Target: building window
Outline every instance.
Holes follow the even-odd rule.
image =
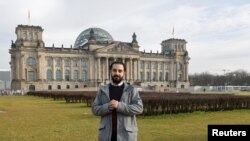
[[[52,85],[48,85],[48,90],[52,90]]]
[[[57,85],[57,89],[60,90],[61,89],[61,85]]]
[[[73,66],[76,67],[78,67],[78,60],[74,60],[73,62]]]
[[[151,62],[151,68],[154,69],[155,67],[155,63],[153,62]]]
[[[35,32],[34,35],[34,40],[38,40],[38,32]]]
[[[153,68],[156,69],[158,69],[158,63],[154,63],[154,64]]]
[[[149,62],[145,62],[146,68],[149,69],[150,69],[150,67]]]
[[[141,73],[141,79],[143,82],[144,78],[144,73],[143,72],[139,72]]]
[[[76,85],[75,84],[75,88],[78,88],[80,86]]]
[[[70,80],[70,72],[71,71],[67,70],[65,72],[65,80],[68,81]]]
[[[82,80],[85,81],[87,80],[87,71],[85,70],[83,70],[82,75]]]
[[[27,65],[32,66],[36,64],[36,62],[34,58],[30,57],[27,59]]]
[[[47,81],[51,81],[52,79],[52,71],[51,70],[47,70]]]
[[[36,77],[35,79],[35,72],[33,71],[28,71],[28,81],[35,81]]]
[[[79,76],[78,70],[75,70],[74,73],[74,80],[76,80],[77,82],[78,78],[78,74]]]
[[[62,77],[61,70],[57,70],[56,73],[56,79],[57,81],[61,81],[62,79]]]
[[[166,72],[165,75],[165,81],[168,81],[168,72]]]
[[[183,85],[181,85],[181,88],[185,88],[185,86]]]
[[[65,62],[65,67],[70,67],[70,59],[66,59]]]
[[[164,81],[163,73],[161,72],[160,71],[159,79],[160,81]]]
[[[70,85],[68,85],[67,84],[66,89],[70,89]]]
[[[47,61],[47,66],[50,67],[52,66],[52,58],[48,58]]]
[[[178,81],[181,81],[182,79],[182,74],[178,74],[178,78],[177,76]]]
[[[83,60],[82,62],[82,66],[83,68],[87,68],[87,60]]]
[[[164,64],[162,63],[160,63],[160,69],[163,70],[164,66]]]
[[[27,33],[25,32],[23,32],[22,39],[25,40],[27,39]]]
[[[153,81],[156,81],[157,75],[157,73],[155,72],[153,72]]]
[[[143,69],[144,69],[144,63],[145,62],[141,61],[140,68]]]
[[[148,81],[152,80],[150,78],[150,72],[147,72],[147,81]]]
[[[59,67],[61,66],[61,58],[57,58],[56,61],[56,66]]]
[[[182,64],[180,63],[179,62],[177,68],[178,66],[178,70],[181,70],[182,68]]]

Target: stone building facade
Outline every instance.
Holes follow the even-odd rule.
[[[17,37],[16,41],[12,43],[11,48],[9,51],[11,58],[10,62],[12,79],[11,84],[11,88],[15,90],[52,90],[75,89],[90,87],[96,87],[102,84],[109,83],[110,79],[109,68],[110,63],[114,61],[121,61],[125,63],[127,68],[125,76],[125,81],[138,86],[145,90],[150,89],[162,91],[187,91],[189,87],[188,70],[188,66],[190,58],[186,47],[186,41],[182,39],[177,39],[173,38],[165,40],[161,42],[161,52],[154,53],[150,52],[140,51],[140,47],[137,41],[135,33],[132,36],[132,41],[128,42],[114,41],[111,35],[106,31],[100,28],[89,28],[80,33],[75,42],[74,46],[66,48],[62,45],[61,47],[56,47],[53,45],[49,47],[45,46],[43,39],[43,30],[41,26],[18,25],[15,32]]]

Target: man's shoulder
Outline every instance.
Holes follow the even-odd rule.
[[[125,89],[129,91],[133,91],[137,89],[136,88],[135,86],[128,83],[125,83]]]
[[[109,87],[109,84],[102,84],[104,85],[99,85],[99,91],[103,91],[106,92]]]

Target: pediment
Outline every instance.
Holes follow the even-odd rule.
[[[118,54],[120,53],[125,54],[123,53],[128,54],[137,54],[140,52],[136,50],[132,48],[132,47],[125,43],[115,43],[110,45],[97,50],[96,52],[103,52],[114,53]]]

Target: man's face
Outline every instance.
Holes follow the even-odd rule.
[[[113,83],[118,84],[123,80],[124,74],[124,68],[122,64],[113,64],[112,68],[111,69],[111,76]]]

